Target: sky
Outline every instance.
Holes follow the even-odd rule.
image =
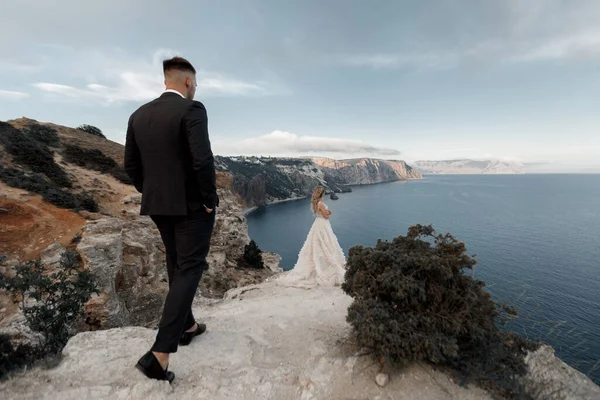
[[[21,0],[2,2],[0,20],[0,121],[25,117],[70,126],[89,124],[99,127],[111,140],[123,143],[129,115],[141,105],[160,95],[164,89],[161,61],[176,54],[189,59],[198,71],[197,99],[207,107],[213,152],[223,155],[320,156],[342,158],[363,156],[403,160],[497,159],[537,165],[552,171],[600,172],[600,0],[391,0],[387,1],[333,0],[210,0],[108,0],[92,2],[77,0]]]

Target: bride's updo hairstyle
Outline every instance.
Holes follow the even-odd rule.
[[[325,193],[325,189],[322,187],[317,187],[314,191],[312,197],[311,206],[313,213],[317,214],[318,208],[318,204],[319,202],[323,197]]]

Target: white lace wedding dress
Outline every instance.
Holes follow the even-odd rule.
[[[291,286],[307,288],[313,287],[318,285],[323,286],[338,286],[344,281],[345,269],[345,256],[332,229],[330,221],[325,217],[318,210],[315,220],[304,244],[301,250],[295,267],[289,272],[278,279],[278,283],[287,286]],[[328,210],[328,208],[323,202],[321,204]]]

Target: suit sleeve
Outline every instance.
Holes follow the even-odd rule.
[[[128,124],[126,139],[124,163],[124,168],[136,189],[141,193],[143,190],[143,167],[140,153],[133,133],[132,122],[132,118],[130,118]]]
[[[185,127],[192,160],[192,164],[205,206],[213,210],[219,204],[216,185],[216,173],[214,163],[214,159],[209,138],[208,129],[208,123],[206,110],[200,102],[194,101],[188,110],[185,120]]]

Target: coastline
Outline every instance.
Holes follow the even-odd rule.
[[[243,216],[246,217],[255,211],[260,207],[257,206],[253,206],[255,207],[244,208],[242,212]]]
[[[266,207],[272,205],[277,204],[294,201],[302,200],[311,196],[305,196],[293,197],[284,199],[280,199],[267,202],[265,205],[260,206],[256,206],[250,207],[243,209],[243,216],[246,217],[254,212],[258,209],[262,207]],[[422,178],[406,178],[390,181],[385,181],[369,183],[357,184],[345,185],[349,188],[355,187],[376,185],[390,183],[399,183],[397,182],[405,183],[411,181],[416,181],[424,179]]]
[[[513,245],[532,235],[529,231],[515,232],[509,228],[522,224],[523,218],[515,214],[513,204],[523,209],[523,215],[532,214],[530,210],[545,211],[539,206],[544,190],[578,184],[583,192],[568,192],[554,204],[558,206],[578,203],[580,198],[594,199],[598,197],[591,195],[598,190],[597,179],[583,174],[577,179],[557,174],[552,180],[545,176],[515,174],[500,176],[459,175],[445,176],[427,176],[415,186],[393,185],[382,185],[370,188],[356,188],[355,193],[340,197],[338,217],[344,213],[343,223],[335,231],[344,250],[356,244],[368,245],[380,238],[392,240],[404,226],[423,221],[444,227],[444,232],[455,230],[471,233],[466,243],[472,253],[478,254],[479,280],[484,269],[489,271],[495,294],[504,293],[501,301],[518,303],[523,296],[550,304],[549,309],[535,304],[521,310],[522,319],[515,328],[557,348],[559,357],[598,380],[597,370],[594,366],[598,359],[593,344],[582,350],[576,345],[583,340],[593,342],[593,327],[586,325],[594,320],[594,307],[579,305],[582,318],[574,317],[568,311],[571,289],[584,288],[590,283],[571,285],[565,273],[560,280],[548,279],[547,284],[563,288],[565,301],[545,290],[544,286],[524,284],[515,272],[522,268],[513,261],[521,260],[539,268],[540,276],[550,269],[562,273],[563,258],[575,260],[573,269],[580,265],[579,274],[590,270],[589,265],[595,265],[593,254],[594,242],[593,235],[577,244],[583,244],[589,249],[576,257],[546,247],[550,242],[554,248],[560,249],[561,233],[552,228],[558,220],[549,213],[547,218],[535,218],[536,224],[527,228],[540,234],[525,246]],[[283,258],[282,267],[291,268],[305,237],[301,234],[286,235],[288,227],[309,225],[309,216],[305,214],[303,203],[261,210],[249,219],[249,225],[257,243],[269,244],[271,251],[279,251]],[[511,214],[495,222],[494,231],[479,235],[473,235],[471,229],[482,232],[485,228],[487,216],[511,209]],[[377,193],[377,203],[369,222],[349,218],[371,201]],[[584,211],[561,217],[560,222],[575,225],[595,216]],[[552,320],[569,321],[551,332],[558,332],[552,335],[547,334],[552,327]],[[524,192],[531,192],[531,201],[518,202]],[[532,277],[530,283],[539,283],[545,280]],[[402,200],[403,209],[399,211],[396,198]],[[584,210],[592,210],[596,207],[590,203]],[[460,186],[462,193],[450,193]],[[586,305],[588,297],[579,295]],[[593,274],[585,280],[593,283]],[[493,239],[511,237],[506,241]],[[454,216],[461,213],[460,220]],[[507,256],[494,257],[501,253]]]
[[[282,199],[271,201],[262,206],[255,206],[243,209],[243,215],[246,217],[256,211],[257,209],[271,205],[288,202],[306,199],[309,196],[301,196],[299,197],[295,197],[284,199]]]

